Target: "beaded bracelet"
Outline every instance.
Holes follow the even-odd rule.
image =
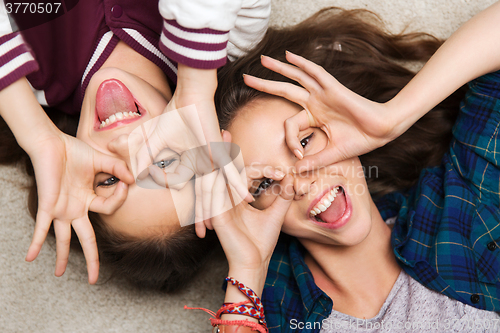
[[[249,327],[261,333],[269,333],[264,314],[264,309],[260,299],[255,293],[255,292],[233,278],[227,276],[226,281],[234,285],[249,298],[249,300],[236,303],[224,303],[222,307],[215,313],[210,310],[202,308],[197,308],[184,306],[184,308],[193,310],[197,309],[205,311],[214,317],[209,319],[214,329],[219,327],[217,325],[236,325]],[[224,314],[231,314],[229,313],[244,315],[252,317],[258,320],[259,323],[252,322],[247,320],[222,320],[221,317]],[[254,306],[246,304],[253,303]]]
[[[261,317],[261,315],[253,305],[242,304],[240,305],[232,305],[235,303],[225,303],[224,302],[223,307],[216,313],[221,315],[224,314],[235,314],[244,315],[257,319],[260,323]],[[250,302],[251,301],[246,301],[246,303]]]

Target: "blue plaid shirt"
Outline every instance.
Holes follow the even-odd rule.
[[[462,302],[480,309],[500,311],[500,141],[499,137],[500,123],[500,71],[483,76],[469,83],[469,90],[461,104],[459,116],[453,130],[453,138],[449,150],[444,156],[440,167],[426,169],[422,172],[418,184],[407,193],[393,193],[383,198],[377,205],[384,219],[397,215],[397,220],[393,230],[391,242],[397,259],[407,273],[425,286]],[[332,307],[332,300],[315,285],[313,278],[303,259],[303,250],[296,240],[279,241],[271,261],[263,295],[266,317],[271,332],[319,332],[321,321],[330,315]]]

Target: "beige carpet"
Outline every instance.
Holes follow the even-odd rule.
[[[203,332],[209,332],[208,315],[200,311],[188,311],[183,309],[184,305],[199,306],[217,310],[224,298],[220,286],[226,270],[223,261],[216,264],[210,272],[201,277],[196,286],[179,295],[171,296],[149,292],[138,292],[120,281],[105,283],[107,272],[104,266],[101,270],[100,283],[94,287],[86,283],[86,268],[82,254],[72,252],[66,274],[60,278],[54,277],[55,251],[53,239],[49,239],[44,246],[38,259],[32,263],[25,263],[24,258],[30,242],[34,223],[26,210],[26,177],[14,167],[0,167],[0,223],[2,230],[0,234],[0,332]],[[383,1],[369,0],[273,0],[272,25],[296,23],[323,7],[334,5],[347,8],[367,8],[378,13],[388,22],[393,23],[388,27],[397,32],[409,24],[409,30],[420,30],[433,33],[441,37],[446,37],[469,18],[496,1],[490,0],[388,0]]]

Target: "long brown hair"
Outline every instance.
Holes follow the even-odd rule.
[[[214,249],[219,248],[215,233],[209,229],[205,238],[201,239],[196,236],[193,225],[182,228],[174,234],[157,236],[145,239],[136,239],[122,235],[107,227],[98,214],[89,212],[89,217],[95,232],[101,262],[111,267],[112,275],[123,277],[133,284],[141,288],[154,289],[171,293],[180,291],[190,283],[207,261]],[[35,219],[38,203],[37,191],[32,164],[27,154],[20,148],[6,123],[0,117],[0,163],[5,165],[20,163],[32,179],[28,197],[28,206],[31,216]],[[46,109],[47,113],[57,127],[67,134],[75,136],[78,124],[78,118],[52,109]],[[72,248],[82,250],[76,234],[72,232],[71,244]],[[52,226],[50,234],[54,234]]]
[[[245,56],[221,69],[219,73],[219,85],[216,95],[216,104],[221,128],[227,129],[242,107],[253,100],[269,96],[246,86],[241,75],[248,74],[265,79],[297,83],[265,68],[260,63],[260,55],[266,55],[285,62],[285,50],[302,56],[322,66],[340,82],[348,88],[372,101],[385,102],[395,96],[416,74],[401,64],[408,61],[426,62],[443,42],[426,33],[390,34],[384,30],[382,21],[374,14],[366,10],[344,10],[337,8],[326,8],[299,24],[291,27],[279,29],[269,29],[263,40]],[[370,175],[367,179],[370,191],[374,195],[381,195],[397,190],[404,190],[415,184],[422,169],[426,167],[438,165],[451,140],[451,129],[457,115],[459,102],[464,94],[464,89],[460,89],[422,118],[411,128],[396,140],[360,158],[364,166],[376,166],[379,173]]]

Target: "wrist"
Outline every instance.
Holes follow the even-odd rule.
[[[181,64],[178,65],[177,82],[177,86],[176,90],[180,88],[182,92],[189,95],[193,94],[200,95],[208,95],[212,100],[215,93],[217,86],[217,69],[200,69],[191,67]]]
[[[29,154],[35,144],[39,144],[48,138],[52,138],[60,135],[61,131],[56,127],[47,115],[36,99],[26,79],[22,78],[4,89],[0,93],[0,114],[11,130],[20,146]]]
[[[258,297],[261,297],[267,275],[267,265],[254,269],[230,267],[228,274],[228,276],[233,278],[237,280],[254,291]],[[240,301],[247,299],[236,287],[228,283],[227,288],[237,292],[235,294]],[[228,295],[226,292],[226,298],[225,302],[235,302],[235,300],[228,300]]]
[[[258,297],[260,300],[264,286],[267,270],[265,271],[260,269],[258,270],[233,270],[228,273],[229,277],[233,278],[246,287],[251,289]],[[254,306],[254,302],[236,286],[229,282],[227,282],[226,296],[224,302],[227,303],[238,303],[248,301],[247,305]],[[220,319],[227,320],[247,320],[258,323],[257,319],[245,315],[237,314],[224,314]]]

